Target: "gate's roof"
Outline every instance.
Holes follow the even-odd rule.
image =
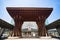
[[[17,17],[19,16],[22,17],[22,20],[27,20],[27,21],[32,20],[33,21],[33,20],[38,20],[39,17],[45,17],[45,20],[51,13],[53,9],[53,8],[38,8],[38,7],[8,7],[6,8],[9,13],[13,17],[13,16],[17,16]],[[18,15],[18,16],[17,15]]]

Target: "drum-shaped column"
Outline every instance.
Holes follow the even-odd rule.
[[[45,23],[45,17],[41,16],[43,17],[39,17],[39,20],[37,21],[38,29],[38,35],[41,36],[46,36],[46,32]]]
[[[15,25],[14,30],[13,28],[12,34],[15,38],[15,35],[17,37],[21,37],[22,36],[21,32],[21,28],[23,23],[23,21],[21,21],[21,17],[17,15],[14,16]]]

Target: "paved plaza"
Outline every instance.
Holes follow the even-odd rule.
[[[48,38],[24,38],[16,39],[12,38],[14,39],[4,39],[7,40],[58,40],[60,39],[50,38],[52,39]]]
[[[13,37],[9,37],[6,39],[3,40],[60,40],[55,38],[46,37],[34,38],[23,38]]]

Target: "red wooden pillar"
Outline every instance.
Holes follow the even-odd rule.
[[[15,27],[14,27],[12,35],[15,37],[15,36],[20,37],[22,36],[21,32],[21,28],[23,23],[23,20],[22,22],[20,17],[15,15],[14,18],[15,23]]]
[[[38,29],[38,35],[41,36],[46,36],[46,32],[45,23],[45,17],[42,16],[38,18],[40,19],[37,21]]]

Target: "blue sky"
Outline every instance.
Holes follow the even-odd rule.
[[[12,18],[11,17],[6,10],[6,7],[52,7],[53,9],[53,10],[50,16],[46,19],[48,22],[48,24],[58,19],[60,19],[60,0],[0,0],[0,18],[10,23],[11,23]],[[46,23],[47,25],[47,22]]]

